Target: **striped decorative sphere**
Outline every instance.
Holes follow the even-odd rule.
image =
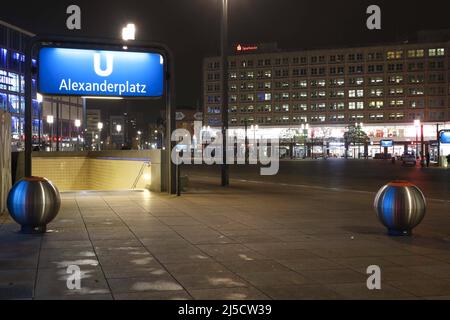
[[[59,190],[48,179],[39,177],[27,177],[17,182],[12,188],[9,193],[7,201],[7,205],[10,215],[16,222],[22,226],[21,232],[25,233],[42,233],[46,231],[46,227],[58,214],[61,204],[61,200]]]
[[[374,208],[381,223],[387,227],[389,235],[399,236],[404,235],[411,235],[413,228],[420,224],[424,217],[426,212],[426,200],[421,190],[413,184],[407,181],[393,181],[382,187],[378,192],[374,201]]]

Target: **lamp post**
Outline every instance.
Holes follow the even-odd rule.
[[[253,125],[252,124],[251,129],[253,132],[253,137],[252,144],[253,148],[252,153],[252,157],[257,157],[258,153],[258,143],[256,137],[256,133],[259,129],[259,126],[257,125]]]
[[[304,150],[303,158],[306,158],[308,156],[307,147],[307,140],[308,136],[309,124],[307,123],[303,123],[301,126],[302,134],[303,138]]]
[[[359,129],[361,133],[362,136],[362,132],[364,125],[362,121],[359,125]],[[358,149],[358,158],[360,158],[360,148],[361,144],[359,142]],[[365,141],[364,143],[364,149],[365,147]],[[365,153],[364,151],[364,155],[365,157]]]
[[[229,186],[229,170],[228,166],[226,162],[227,158],[226,151],[227,141],[228,119],[228,51],[228,0],[220,0],[222,5],[221,30],[221,61],[222,69],[222,132],[223,142],[222,151],[223,161],[221,173],[221,183],[223,187]]]
[[[254,132],[253,136],[254,140],[253,138],[253,143],[257,145],[256,138],[256,133],[259,129],[259,127],[260,126],[256,125],[254,127],[253,134]]]
[[[79,142],[80,136],[79,129],[81,126],[81,120],[77,119],[74,122],[77,132],[77,151],[79,151]]]
[[[141,131],[137,131],[138,137],[138,150],[139,150],[143,149],[141,147],[141,139],[142,133]]]
[[[103,126],[104,126],[102,122],[98,122],[97,126],[99,133],[99,139],[98,150],[101,151],[101,137]]]
[[[43,97],[41,94],[37,93],[38,111],[39,116],[38,117],[38,142],[39,150],[41,147],[41,125],[42,111],[42,107]]]
[[[49,130],[50,138],[50,151],[54,150],[53,149],[53,125],[54,119],[53,115],[47,115],[47,123],[50,125],[51,129]]]
[[[248,160],[248,126],[248,120],[246,117],[244,120],[244,129],[245,135],[244,150],[245,164],[247,164]]]
[[[116,128],[117,135],[121,135],[120,134],[122,130],[122,125],[118,124],[117,123]]]
[[[416,158],[417,158],[419,153],[418,148],[418,132],[419,128],[421,125],[421,121],[419,119],[415,119],[417,120],[414,120],[414,126],[416,130],[416,142],[415,140],[416,148]]]

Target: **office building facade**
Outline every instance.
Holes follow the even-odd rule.
[[[445,121],[450,120],[449,99],[449,63],[450,41],[391,44],[390,45],[284,52],[277,50],[259,50],[259,46],[249,46],[237,45],[234,49],[236,54],[229,56],[229,127],[238,129],[246,126],[258,129],[257,136],[281,136],[291,129],[306,133],[308,139],[322,138],[335,153],[342,154],[343,137],[349,126],[361,126],[370,138],[374,154],[379,148],[380,139],[393,139],[397,144],[396,154],[407,150],[407,145],[415,143],[418,129],[414,125],[419,119],[424,126],[424,137],[426,141],[437,140],[437,127],[445,128]],[[221,126],[221,81],[222,77],[220,57],[204,58],[203,78],[205,127],[217,128]]]

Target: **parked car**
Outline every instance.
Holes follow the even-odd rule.
[[[416,157],[414,155],[410,154],[404,154],[401,158],[403,166],[404,165],[416,165]]]
[[[386,153],[376,153],[374,157],[374,159],[383,159],[381,160],[391,159],[392,157],[393,156],[389,153],[385,154]]]

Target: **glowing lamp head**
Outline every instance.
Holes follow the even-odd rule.
[[[80,126],[81,128],[81,120],[77,119],[75,121],[75,127],[79,128]]]
[[[49,124],[53,124],[54,120],[54,119],[53,115],[47,115],[47,123]]]
[[[131,40],[135,40],[135,38],[136,28],[134,24],[130,23],[126,25],[126,27],[122,29],[122,39],[126,41]]]

